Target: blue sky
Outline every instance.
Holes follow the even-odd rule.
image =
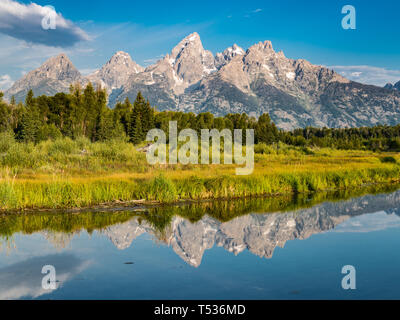
[[[104,64],[117,50],[127,51],[140,65],[149,65],[171,50],[185,36],[195,31],[199,33],[206,49],[216,53],[235,43],[246,49],[258,41],[271,40],[276,50],[283,50],[288,58],[304,58],[315,64],[330,66],[354,80],[381,85],[389,81],[400,81],[400,29],[397,24],[400,11],[400,1],[394,0],[369,1],[365,0],[340,0],[318,1],[310,0],[250,1],[160,1],[98,0],[94,1],[54,0],[17,1],[21,4],[42,6],[51,5],[67,22],[64,29],[54,32],[47,30],[45,35],[34,35],[35,25],[30,25],[35,19],[26,13],[26,19],[8,19],[12,13],[12,8],[17,2],[13,0],[0,0],[0,88],[8,86],[28,71],[37,67],[49,57],[61,52],[67,53],[75,65],[84,73],[88,73]],[[355,30],[343,30],[341,23],[343,16],[341,8],[348,3],[356,8],[357,25]],[[2,28],[2,21],[12,25]],[[30,13],[35,8],[27,7]]]

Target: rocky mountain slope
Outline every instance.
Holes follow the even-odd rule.
[[[223,115],[229,113],[245,113],[256,116],[267,112],[279,127],[285,129],[308,126],[346,127],[367,126],[379,124],[387,124],[392,125],[400,123],[400,91],[357,83],[349,80],[331,70],[321,66],[316,66],[305,60],[295,60],[285,57],[284,52],[276,52],[269,41],[261,42],[252,46],[246,51],[235,45],[214,56],[211,52],[204,49],[200,37],[196,32],[184,39],[167,55],[156,63],[144,69],[135,63],[126,52],[117,52],[106,65],[89,77],[82,77],[65,55],[61,55],[46,62],[43,66],[27,75],[6,92],[6,99],[14,95],[19,100],[23,99],[29,89],[33,89],[36,95],[67,91],[70,83],[77,82],[84,84],[90,81],[104,85],[110,94],[109,101],[110,106],[114,106],[117,101],[122,101],[127,97],[133,101],[140,90],[158,110],[176,110],[196,113],[209,111],[217,115]],[[396,89],[400,84],[395,84]]]
[[[53,95],[59,92],[68,92],[69,88],[71,84],[80,81],[82,77],[80,73],[65,54],[61,54],[49,59],[39,68],[28,73],[21,79],[15,82],[11,88],[5,92],[5,97],[9,99],[13,95],[17,101],[23,101],[25,98],[29,90],[32,89],[36,96],[45,95]]]
[[[126,84],[130,76],[144,71],[145,69],[132,60],[129,54],[121,51],[119,51],[99,70],[88,76],[86,80],[91,82],[95,84],[100,84],[108,89],[109,93],[121,87]]]

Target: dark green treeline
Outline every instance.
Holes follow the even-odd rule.
[[[179,130],[190,128],[199,131],[203,129],[243,129],[255,129],[255,143],[276,144],[280,142],[301,147],[327,147],[341,149],[365,149],[377,151],[400,150],[400,125],[392,126],[382,126],[342,129],[309,127],[302,129],[296,129],[289,132],[278,130],[268,114],[263,114],[257,119],[246,114],[229,114],[223,117],[216,117],[210,113],[203,113],[199,114],[168,111],[158,112],[139,92],[133,104],[127,99],[123,102],[118,102],[114,109],[110,109],[107,105],[107,91],[98,87],[96,89],[90,83],[84,88],[78,85],[71,86],[69,93],[59,93],[51,97],[45,96],[34,97],[33,92],[29,91],[26,98],[25,103],[16,103],[14,98],[7,104],[3,99],[3,95],[0,91],[0,132],[11,132],[18,141],[35,143],[49,139],[54,139],[64,136],[74,139],[81,136],[85,136],[94,142],[107,140],[122,137],[136,145],[144,141],[149,130],[153,128],[163,129],[167,134],[170,121],[177,121]]]

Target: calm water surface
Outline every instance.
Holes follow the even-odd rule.
[[[208,203],[185,206],[111,212],[55,213],[44,213],[29,215],[5,215],[0,218],[0,299],[361,299],[400,299],[400,190],[374,195],[323,195],[270,199],[259,199]],[[346,265],[353,265],[356,269],[356,290],[343,290],[341,268]],[[43,265],[52,265],[56,268],[57,286],[55,290],[42,289]]]

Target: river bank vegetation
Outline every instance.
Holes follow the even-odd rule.
[[[114,140],[103,142],[91,142],[86,138],[73,139],[67,138],[60,138],[53,141],[49,140],[38,143],[21,143],[14,140],[12,136],[2,133],[0,137],[0,208],[5,209],[90,207],[97,204],[138,200],[172,202],[188,199],[192,200],[243,197],[259,195],[272,195],[355,188],[368,183],[385,183],[399,180],[400,174],[399,157],[393,153],[376,153],[369,151],[357,151],[296,147],[280,143],[274,146],[260,144],[255,146],[255,172],[249,176],[235,176],[236,165],[158,165],[150,166],[147,162],[145,153],[137,151],[137,147],[126,141]]]
[[[3,244],[7,247],[12,247],[12,239],[15,234],[33,234],[39,232],[45,232],[50,239],[52,234],[78,234],[85,231],[90,234],[96,231],[100,232],[113,225],[122,224],[137,217],[140,223],[145,222],[156,230],[161,238],[172,222],[174,216],[178,216],[194,223],[202,219],[206,215],[222,222],[227,222],[235,218],[249,214],[261,214],[292,211],[312,207],[326,201],[341,201],[370,194],[390,193],[398,189],[398,185],[372,185],[366,187],[349,190],[343,190],[331,192],[323,192],[307,194],[294,194],[275,197],[267,197],[238,199],[233,201],[207,201],[181,205],[155,206],[128,210],[122,209],[117,211],[113,209],[102,211],[82,211],[78,213],[61,211],[57,212],[36,212],[28,214],[4,214],[0,216],[0,252]]]
[[[231,114],[224,117],[215,117],[210,113],[198,114],[165,111],[157,112],[140,93],[132,105],[129,100],[119,104],[113,109],[107,108],[107,92],[88,85],[84,90],[78,86],[72,87],[69,94],[60,93],[52,97],[33,97],[32,91],[28,94],[25,104],[0,100],[0,209],[64,208],[88,207],[100,204],[128,202],[133,200],[156,201],[164,203],[188,200],[235,198],[252,196],[303,193],[327,190],[343,190],[362,186],[366,184],[394,182],[400,180],[400,169],[398,151],[400,144],[400,126],[347,129],[308,128],[285,132],[277,129],[267,114],[262,115],[257,119],[245,115]],[[137,150],[143,143],[147,131],[154,127],[166,130],[170,121],[177,121],[179,131],[185,128],[202,129],[255,129],[255,170],[251,176],[235,176],[235,165],[149,165],[145,154]]]

